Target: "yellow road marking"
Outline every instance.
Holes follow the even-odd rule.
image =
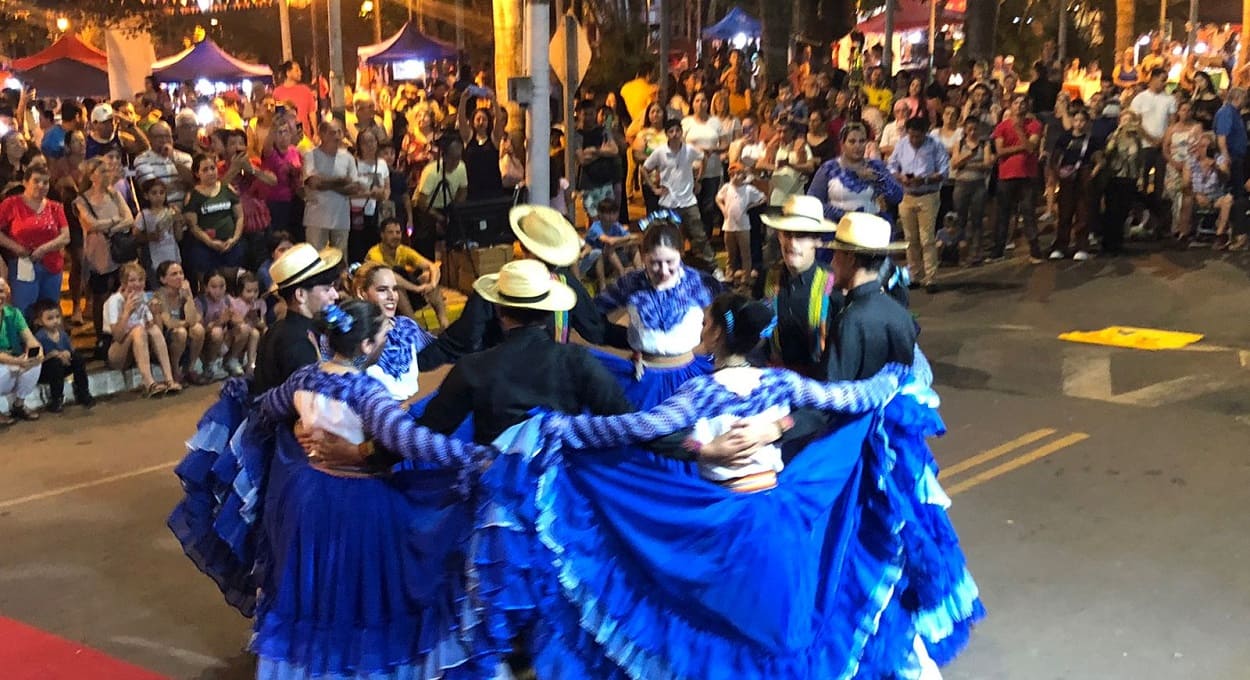
[[[977,474],[946,489],[947,496],[953,496],[1041,459],[1065,448],[1089,438],[1087,433],[1075,433],[1049,443],[1018,457]]]
[[[1056,433],[1054,428],[1044,428],[1026,434],[967,459],[942,469],[939,475],[939,479],[945,479],[998,458],[1020,448]]]

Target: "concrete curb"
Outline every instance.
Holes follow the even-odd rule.
[[[143,383],[140,374],[136,368],[120,371],[104,368],[88,372],[90,392],[96,398],[106,397],[130,391]],[[41,409],[45,406],[49,397],[49,387],[41,383],[25,402],[26,407],[31,410]],[[72,385],[72,378],[67,378],[65,388],[65,404],[76,404]],[[6,396],[0,396],[0,413],[8,413],[10,406]],[[158,381],[164,380],[163,371],[154,366],[152,370],[154,378]]]

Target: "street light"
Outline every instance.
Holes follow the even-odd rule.
[[[56,19],[56,27],[59,32],[63,33],[67,31],[70,27],[70,23],[67,18],[62,16]]]
[[[363,0],[360,7],[360,15],[362,18],[368,16],[374,9],[374,4],[373,0]]]

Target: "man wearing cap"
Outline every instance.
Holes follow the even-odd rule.
[[[899,140],[886,166],[904,188],[904,195],[899,205],[899,220],[909,244],[908,253],[908,265],[920,284],[932,288],[938,267],[936,236],[936,226],[939,216],[941,186],[949,174],[949,156],[944,144],[928,135],[929,121],[927,115],[909,118],[905,124],[906,135]]]
[[[574,229],[558,211],[541,206],[522,205],[512,208],[509,216],[511,228],[521,247],[522,257],[544,263],[552,279],[568,286],[575,293],[575,303],[570,309],[553,312],[548,318],[547,324],[556,342],[568,343],[571,330],[575,330],[589,344],[604,344],[606,321],[595,305],[593,299],[570,269],[580,254],[581,240]],[[497,345],[505,335],[495,307],[475,290],[466,301],[463,313],[441,336],[461,353],[471,353]]]
[[[261,340],[258,348],[253,393],[258,394],[283,383],[298,368],[319,361],[319,350],[313,326],[313,317],[327,306],[338,300],[335,284],[338,278],[338,266],[342,258],[341,252],[332,248],[319,252],[308,243],[296,245],[279,257],[270,267],[269,272],[274,282],[273,289],[286,301],[287,315],[274,323]]]
[[[703,153],[683,141],[682,121],[671,117],[664,124],[667,141],[665,145],[658,148],[644,162],[644,177],[659,200],[659,205],[676,213],[680,218],[680,226],[684,236],[689,242],[688,264],[707,273],[713,272],[716,267],[713,253],[699,213],[695,189],[703,175]]]
[[[90,117],[91,126],[86,138],[86,159],[104,155],[112,148],[116,148],[124,152],[127,159],[133,157],[148,149],[148,140],[129,117],[116,115],[112,106],[106,103],[101,103],[92,110]]]

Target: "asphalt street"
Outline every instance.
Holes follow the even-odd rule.
[[[941,294],[916,293],[912,303],[923,327],[921,343],[934,365],[948,433],[933,442],[953,504],[951,512],[990,613],[962,657],[944,671],[947,679],[1242,679],[1250,677],[1250,570],[1250,538],[1243,519],[1250,480],[1250,328],[1243,319],[1250,302],[1250,257],[1191,251],[1031,267],[1018,261],[945,274]],[[152,403],[123,396],[86,413],[78,408],[0,433],[0,613],[175,678],[242,680],[253,672],[245,647],[250,624],[223,603],[214,586],[184,556],[163,522],[181,493],[172,471],[200,414],[215,396],[210,387]],[[1204,333],[1207,338],[1184,351],[1149,352],[1061,342],[1058,333],[1124,325]]]

